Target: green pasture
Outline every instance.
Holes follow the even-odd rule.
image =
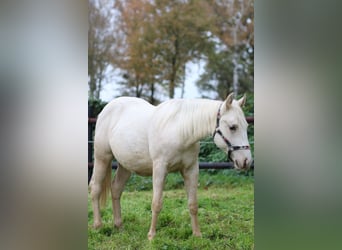
[[[254,178],[251,174],[239,173],[233,170],[213,170],[207,171],[201,170],[198,187],[199,219],[202,234],[201,238],[193,237],[191,228],[186,196],[181,176],[177,173],[168,175],[165,187],[163,208],[159,216],[156,236],[152,242],[147,241],[147,234],[149,229],[151,216],[152,182],[150,177],[140,177],[134,174],[128,183],[121,199],[124,227],[120,230],[113,227],[112,209],[110,199],[107,203],[106,207],[102,209],[103,227],[97,230],[92,229],[93,215],[91,207],[90,195],[88,195],[88,249],[198,249],[254,249]]]

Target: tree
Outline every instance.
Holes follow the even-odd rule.
[[[118,83],[124,87],[120,90],[123,94],[136,96],[137,97],[147,97],[149,89],[151,93],[150,100],[152,103],[154,102],[155,78],[157,68],[154,66],[156,65],[154,52],[148,41],[153,33],[149,24],[151,21],[150,9],[150,5],[148,1],[140,0],[142,1],[133,0],[125,1],[119,0],[115,2],[114,7],[118,12],[116,26],[122,33],[122,40],[121,53],[115,64],[118,67],[123,71],[123,81]]]
[[[168,90],[170,99],[174,97],[175,88],[179,86],[184,86],[185,66],[187,62],[200,57],[202,53],[208,45],[207,34],[212,21],[211,17],[207,14],[208,4],[204,1],[164,1],[156,1],[155,9],[158,14],[156,20],[156,29],[158,32],[157,40],[159,45],[159,54],[164,65],[163,76],[168,82]]]
[[[254,28],[252,23],[254,12],[253,0],[224,0],[222,1],[214,1],[213,8],[218,17],[216,21],[218,25],[217,26],[216,34],[220,37],[220,39],[227,47],[230,46],[233,54],[232,60],[233,64],[233,90],[236,96],[238,91],[239,83],[239,76],[238,72],[239,68],[244,67],[241,63],[240,57],[241,47],[249,47],[252,41],[254,47],[253,33]]]
[[[113,56],[113,47],[115,44],[115,40],[111,33],[111,14],[106,7],[106,1],[100,1],[90,0],[88,7],[88,23],[89,21],[88,30],[88,74],[89,96],[90,99],[99,99],[102,88],[102,84],[107,74],[107,70]]]
[[[198,83],[199,88],[216,92],[218,98],[224,98],[227,92],[242,90],[252,90],[253,80],[253,51],[254,47],[253,32],[253,0],[154,0],[117,0],[113,2],[106,0],[90,0],[89,5],[89,51],[88,56],[89,86],[89,96],[95,98],[99,97],[103,79],[108,75],[108,65],[121,71],[122,80],[119,82],[121,94],[141,97],[155,104],[159,102],[163,95],[173,98],[175,94],[175,89],[180,87],[184,90],[185,70],[186,63],[198,59],[207,59],[206,71]]]
[[[143,0],[139,1],[133,0],[125,1],[121,0],[116,2],[116,7],[119,11],[120,15],[120,21],[118,25],[124,30],[127,47],[124,50],[123,60],[120,65],[126,72],[126,80],[127,86],[135,88],[135,94],[142,97],[144,90],[149,90],[151,94],[151,100],[157,85],[167,88],[169,97],[173,99],[176,86],[180,86],[184,83],[185,65],[188,61],[200,56],[202,50],[205,49],[207,40],[206,38],[207,32],[211,19],[206,15],[207,3],[204,1],[168,1],[164,0],[156,1],[151,1]]]
[[[212,40],[215,45],[213,50],[207,55],[207,63],[205,72],[197,83],[198,87],[203,90],[209,90],[217,93],[217,98],[224,98],[227,92],[233,91],[236,96],[239,90],[246,91],[251,91],[253,86],[254,62],[254,28],[253,24],[254,10],[254,1],[250,0],[208,0],[211,7],[210,11],[215,18],[215,24],[212,28],[213,36]],[[222,92],[222,88],[227,90]]]

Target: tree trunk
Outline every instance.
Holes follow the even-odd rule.
[[[140,95],[139,86],[137,82],[135,84],[135,95],[136,97],[140,97]]]
[[[154,83],[151,83],[151,89],[150,98],[150,102],[153,106],[155,103],[154,94],[155,90],[155,86]]]
[[[185,93],[185,76],[186,70],[186,66],[184,63],[183,69],[183,73],[181,73],[185,75],[182,76],[181,85],[181,98],[183,98]]]
[[[174,46],[175,52],[171,60],[171,64],[172,68],[170,79],[169,92],[169,97],[170,99],[174,98],[174,95],[176,83],[177,67],[177,61],[179,53],[179,48],[178,39],[176,38],[174,42]]]
[[[238,64],[237,60],[238,56],[236,50],[236,45],[234,49],[233,62],[234,67],[233,72],[233,91],[235,98],[238,94],[239,85],[238,68]]]
[[[169,90],[169,97],[170,99],[174,98],[175,85],[176,75],[176,60],[175,55],[172,59],[172,69],[170,77]]]
[[[94,76],[92,75],[90,75],[89,88],[89,97],[90,99],[94,99],[95,95],[96,87],[96,80]]]
[[[169,90],[169,97],[170,99],[174,98],[174,90],[175,86],[174,79],[170,79]]]

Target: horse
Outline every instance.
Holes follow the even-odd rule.
[[[153,239],[156,233],[157,218],[162,208],[162,195],[165,178],[169,172],[179,171],[184,179],[184,185],[186,190],[193,234],[195,236],[201,236],[197,215],[198,211],[197,190],[199,169],[198,165],[199,141],[211,134],[217,147],[228,153],[228,158],[232,160],[236,169],[248,169],[252,161],[247,134],[247,123],[241,107],[245,104],[246,95],[235,101],[232,93],[223,101],[204,99],[171,99],[156,106],[150,104],[142,99],[133,97],[119,97],[108,103],[100,113],[96,124],[94,140],[94,173],[90,184],[94,221],[93,227],[98,228],[102,226],[100,211],[100,199],[102,206],[106,201],[107,193],[111,192],[114,223],[114,227],[122,227],[120,200],[125,184],[133,173],[144,176],[152,176],[153,186],[153,195],[151,208],[152,216],[150,228],[147,236],[149,240]],[[118,163],[115,178],[111,180],[111,164],[114,157]]]

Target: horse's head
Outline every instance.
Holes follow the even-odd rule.
[[[245,94],[240,100],[233,100],[233,93],[231,93],[222,104],[219,109],[217,116],[217,121],[216,128],[214,134],[214,141],[217,146],[223,150],[228,153],[228,158],[232,160],[235,168],[240,169],[247,169],[251,166],[252,160],[251,151],[250,151],[247,133],[247,127],[248,125],[241,107],[245,104],[246,98]]]

